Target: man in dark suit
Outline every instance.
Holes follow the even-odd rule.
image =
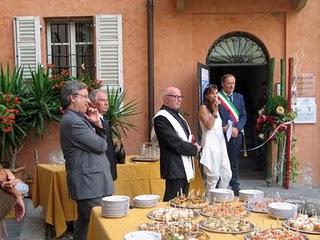
[[[234,194],[238,197],[240,188],[239,187],[239,160],[240,148],[242,144],[243,136],[242,132],[247,119],[246,115],[245,104],[242,95],[238,93],[234,92],[236,81],[235,77],[231,74],[224,74],[221,79],[222,89],[219,93],[219,98],[221,102],[219,109],[219,112],[224,126],[224,131],[226,131],[228,122],[232,123],[232,127],[231,138],[229,141],[226,139],[227,148],[232,172],[232,176],[231,180],[229,184],[234,192]]]
[[[107,149],[107,145],[105,132],[102,126],[99,114],[97,110],[91,106],[88,95],[87,87],[84,83],[77,81],[70,81],[66,83],[61,92],[61,102],[64,112],[60,126],[60,143],[64,155],[67,177],[68,190],[71,198],[77,202],[78,217],[74,227],[74,235],[76,240],[85,240],[87,236],[88,225],[92,207],[100,205],[101,199],[105,196],[112,195],[114,188],[110,169],[110,165],[105,153]]]
[[[160,169],[161,177],[166,180],[166,186],[163,201],[168,201],[174,198],[177,194],[177,192],[183,191],[184,194],[187,194],[189,190],[189,183],[194,177],[194,169],[192,157],[197,155],[201,151],[201,147],[196,143],[191,143],[192,135],[188,123],[179,113],[180,106],[183,98],[179,89],[174,87],[170,87],[166,89],[163,100],[163,105],[160,110],[155,116],[153,120],[154,124],[154,131],[152,131],[152,141],[158,140],[160,149]]]
[[[108,98],[106,94],[103,90],[96,89],[96,90],[91,91],[89,96],[90,100],[92,103],[97,109],[100,115],[101,121],[106,134],[106,139],[108,146],[108,148],[106,152],[107,157],[110,163],[111,172],[114,182],[117,178],[117,165],[114,146],[113,141],[111,129],[111,126],[108,120],[104,115],[108,110],[109,109]]]

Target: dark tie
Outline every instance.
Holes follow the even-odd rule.
[[[231,103],[232,101],[233,103],[233,98],[232,94],[228,95],[227,95]]]
[[[109,127],[108,120],[104,119],[106,118],[101,118],[101,120],[103,127],[107,129]]]

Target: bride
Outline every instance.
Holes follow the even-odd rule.
[[[219,188],[227,188],[229,184],[232,174],[225,141],[223,131],[222,125],[222,121],[219,114],[218,109],[220,102],[218,99],[218,90],[216,85],[209,85],[204,89],[203,98],[203,103],[200,107],[198,115],[201,128],[202,132],[201,144],[203,148],[201,156],[200,161],[203,167],[204,179],[205,177],[206,193],[207,197],[211,196],[210,195],[210,191],[216,188],[219,181]]]

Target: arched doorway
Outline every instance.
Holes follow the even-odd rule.
[[[268,72],[269,54],[264,44],[257,37],[245,32],[230,32],[215,40],[208,51],[206,62],[209,72],[209,82],[218,85],[221,90],[220,77],[227,73],[233,74],[236,78],[236,91],[242,94],[245,100],[247,115],[247,122],[245,128],[246,145],[247,149],[257,146],[259,143],[256,132],[255,126],[256,118],[258,110],[262,108],[266,102],[267,96],[267,76]],[[248,152],[248,157],[242,157],[239,163],[241,178],[259,176],[263,178],[265,170],[265,149],[261,149]]]

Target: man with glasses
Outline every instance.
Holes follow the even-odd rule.
[[[66,163],[66,167],[68,190],[71,198],[77,202],[78,212],[78,217],[74,227],[74,235],[75,239],[80,240],[86,239],[88,226],[92,207],[100,205],[102,197],[112,195],[114,188],[110,169],[110,165],[105,153],[107,149],[107,145],[105,133],[97,109],[93,108],[89,99],[87,87],[84,83],[77,81],[70,81],[66,83],[61,92],[61,102],[64,112],[60,126],[60,142]]]
[[[179,89],[175,87],[168,87],[165,91],[163,99],[163,105],[160,110],[153,119],[154,127],[151,138],[153,142],[158,141],[160,149],[160,176],[166,180],[165,194],[164,195],[163,201],[168,201],[177,196],[177,191],[179,194],[182,190],[183,194],[188,194],[189,188],[189,182],[193,180],[194,176],[194,166],[192,156],[196,156],[201,151],[201,147],[197,143],[193,143],[193,137],[187,121],[182,116],[179,112],[183,97]]]

